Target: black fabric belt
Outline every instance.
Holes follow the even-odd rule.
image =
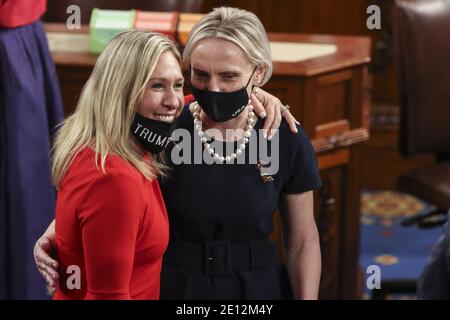
[[[235,243],[226,240],[222,241],[189,242],[181,241],[175,241],[170,243],[164,256],[164,263],[174,265],[196,268],[204,268],[206,275],[224,275],[229,274],[234,270],[250,269],[269,266],[277,263],[276,248],[276,244],[271,241],[258,241]]]

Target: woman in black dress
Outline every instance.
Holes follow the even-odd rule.
[[[261,119],[256,119],[249,98],[252,92],[260,99],[268,98],[258,87],[264,85],[271,77],[272,65],[269,43],[263,26],[255,15],[243,10],[222,7],[211,12],[194,27],[184,52],[184,60],[191,66],[191,82],[195,101],[181,112],[173,138],[174,142],[165,151],[169,169],[166,176],[160,182],[170,222],[170,243],[164,258],[161,279],[161,299],[317,299],[321,268],[318,233],[313,214],[313,192],[320,184],[315,155],[308,137],[301,127],[297,126],[297,134],[292,134],[287,123],[282,122],[278,130],[267,130]],[[281,213],[286,257],[286,269],[277,261],[275,244],[268,239],[273,230],[273,215],[278,207]],[[52,262],[37,242],[35,259]],[[53,234],[47,231],[40,240],[50,242]],[[46,262],[45,273],[56,275]],[[283,111],[285,116],[289,114],[287,105]]]
[[[263,26],[255,15],[243,10],[222,7],[210,13],[193,28],[182,58],[190,65],[192,90],[196,101],[183,111],[178,121],[179,132],[175,132],[173,146],[166,151],[171,169],[167,177],[161,179],[161,187],[170,218],[170,243],[165,255],[161,283],[161,299],[278,299],[289,298],[293,292],[294,298],[317,299],[321,267],[318,233],[313,214],[313,189],[318,188],[320,184],[315,155],[308,137],[299,125],[297,134],[291,134],[286,123],[282,124],[272,139],[265,139],[261,120],[256,120],[248,99],[252,89],[267,82],[271,76],[272,66],[269,43]],[[284,243],[286,251],[288,277],[276,259],[275,244],[268,239],[273,230],[273,214],[279,206],[282,218]]]

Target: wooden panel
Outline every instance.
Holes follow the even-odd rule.
[[[368,143],[363,146],[363,170],[362,183],[365,188],[376,189],[390,189],[395,190],[397,185],[397,180],[400,176],[411,172],[417,169],[430,165],[434,163],[434,155],[424,155],[407,158],[402,157],[399,152],[397,146],[398,135],[396,130],[380,131],[382,130],[371,130],[371,138]],[[380,174],[374,174],[375,172]]]
[[[297,119],[302,119],[302,115],[300,111],[300,106],[302,97],[303,87],[303,82],[299,80],[286,77],[280,77],[274,76],[268,83],[264,85],[263,89],[269,92],[280,99],[284,103],[290,105],[291,111]]]
[[[339,286],[340,261],[342,257],[339,256],[340,240],[339,236],[340,232],[340,217],[342,213],[342,169],[338,167],[330,169],[321,172],[322,187],[319,192],[319,201],[316,207],[318,222],[318,228],[320,236],[320,241],[322,257],[322,274],[320,288],[320,295],[322,299],[334,299],[338,296]]]
[[[327,137],[333,135],[340,134],[346,131],[350,130],[350,126],[349,121],[345,119],[346,120],[340,120],[323,124],[320,124],[316,126],[316,133],[315,137],[318,138]]]
[[[349,162],[350,154],[349,150],[345,149],[344,149],[333,152],[318,155],[317,159],[319,168],[320,170],[324,170],[338,166],[346,164]]]
[[[319,88],[316,108],[315,108],[317,123],[322,124],[344,119],[346,118],[347,113],[346,111],[348,103],[348,85],[343,82],[332,85],[325,86]]]
[[[343,121],[349,122],[349,116],[352,90],[351,83],[353,74],[351,70],[346,70],[344,71],[338,72],[325,75],[318,78],[318,84],[316,112],[316,120],[318,124],[328,124],[328,127],[332,121],[333,122],[338,124]],[[317,132],[324,127],[316,127],[316,137],[323,136],[323,132]]]
[[[367,68],[364,68],[362,74],[362,79],[363,85],[362,89],[363,93],[362,100],[361,123],[361,127],[366,128],[368,131],[370,127],[371,102],[372,94],[372,78],[370,74],[369,73]]]
[[[337,73],[329,74],[322,76],[318,79],[318,84],[321,86],[327,86],[351,80],[353,75],[351,70],[347,70]]]
[[[65,115],[66,117],[73,113],[74,109],[75,110],[78,99],[84,85],[88,79],[92,70],[89,68],[71,68],[59,66],[57,68],[58,77],[60,84],[62,96]]]
[[[361,151],[362,145],[352,145],[350,155],[349,164],[342,173],[342,187],[345,191],[342,195],[343,206],[342,207],[342,213],[340,216],[340,241],[341,245],[339,249],[340,262],[340,268],[341,272],[339,278],[340,283],[338,297],[341,299],[353,299],[357,298],[357,294],[361,290],[355,286],[361,281],[357,278],[359,274],[360,224],[360,201],[362,162]]]
[[[300,118],[303,124],[305,129],[312,139],[315,138],[316,131],[316,127],[318,124],[316,120],[316,113],[313,111],[317,103],[317,92],[318,88],[317,83],[317,77],[312,77],[305,79],[304,84],[304,92],[301,106],[300,107],[300,113],[302,114],[302,118]]]
[[[209,0],[204,2],[203,8],[203,12],[208,12],[214,8],[224,5],[237,7],[254,12],[261,20],[268,31],[277,32],[331,33],[338,34],[363,34],[368,33],[366,26],[366,10],[371,0],[348,0],[344,1],[330,0],[267,0],[263,1],[259,0]]]
[[[364,121],[363,112],[364,103],[367,103],[366,98],[365,87],[366,85],[364,76],[367,72],[367,68],[354,68],[352,71],[352,78],[350,82],[351,87],[349,93],[350,97],[349,106],[351,108],[351,112],[349,114],[349,118],[352,128],[361,127],[367,129],[364,125]]]

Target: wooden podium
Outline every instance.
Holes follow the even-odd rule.
[[[320,299],[359,299],[362,285],[358,262],[359,250],[360,188],[362,168],[361,143],[369,139],[370,97],[370,87],[367,67],[370,60],[370,39],[363,37],[288,34],[270,34],[274,63],[274,71],[271,80],[263,88],[277,96],[282,102],[290,105],[292,111],[310,136],[317,155],[323,187],[315,193],[315,215],[320,235],[322,256],[322,273]],[[73,112],[78,97],[95,64],[96,56],[88,53],[88,30],[86,25],[79,30],[69,30],[62,24],[45,24],[52,54],[57,70],[61,87],[66,115]],[[283,259],[280,238],[280,223],[278,215],[275,215],[275,229],[273,237],[279,244],[280,259]]]

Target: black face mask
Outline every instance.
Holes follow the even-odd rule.
[[[210,118],[216,122],[224,122],[232,119],[238,116],[245,108],[249,104],[249,99],[247,91],[247,87],[256,69],[255,68],[245,87],[244,87],[237,91],[233,92],[220,92],[198,89],[191,85],[192,93],[203,110]]]
[[[144,148],[151,153],[155,155],[159,154],[170,143],[172,131],[175,126],[175,121],[172,123],[150,119],[143,116],[138,113],[135,113],[135,116],[131,126],[131,131],[133,135],[141,145]]]

